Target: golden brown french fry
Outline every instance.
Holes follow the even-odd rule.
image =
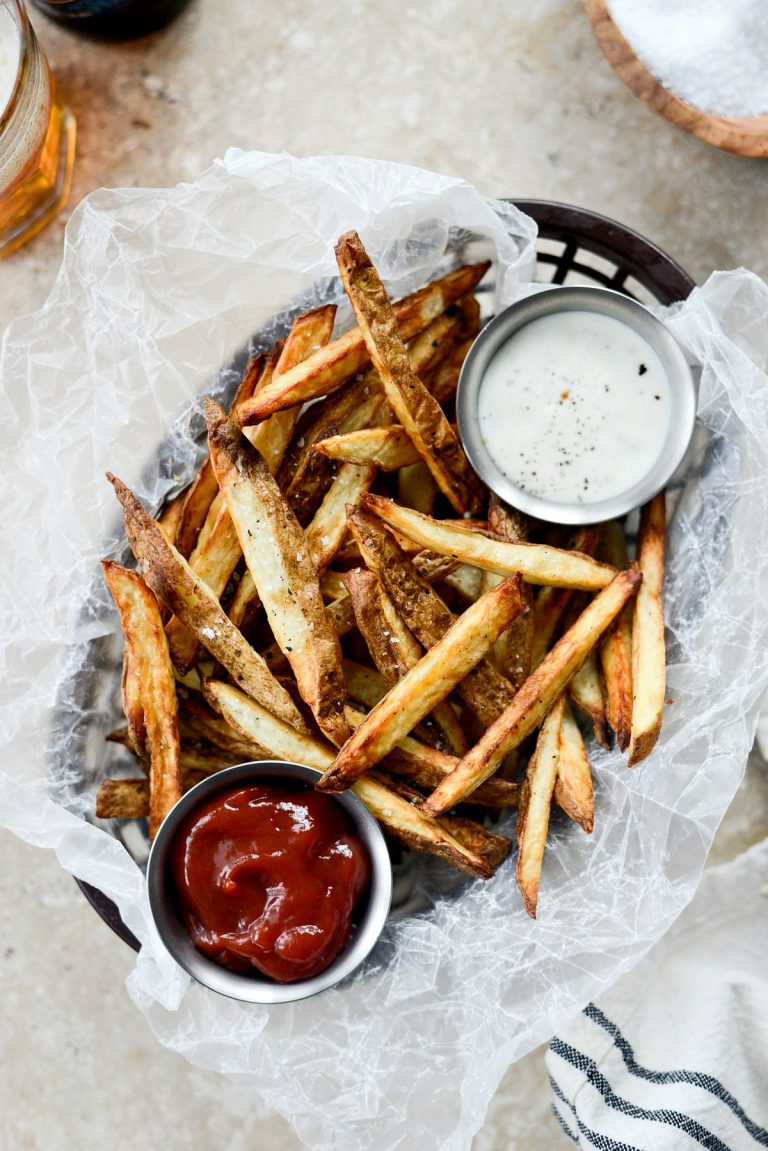
[[[344,658],[342,664],[349,697],[366,708],[371,710],[386,695],[388,688],[386,680],[378,670],[364,665],[350,659]]]
[[[218,494],[218,485],[209,460],[207,455],[188,491],[176,540],[170,541],[175,543],[179,552],[187,559],[195,547],[212,503]],[[264,353],[258,353],[249,359],[232,405],[233,410],[241,402],[250,397],[262,381],[266,382],[265,371],[271,376],[272,367],[267,368],[267,362]]]
[[[180,729],[182,736],[182,748],[193,742],[198,744],[202,741],[209,744],[222,756],[232,763],[268,758],[268,750],[264,746],[252,741],[245,741],[237,735],[223,718],[208,706],[199,694],[185,693],[180,697],[179,716]]]
[[[394,538],[384,527],[379,519],[359,507],[348,512],[348,522],[367,565],[380,579],[407,625],[424,647],[429,649],[441,640],[453,623],[455,618],[429,583],[439,570],[433,565],[420,565],[418,555],[412,562],[404,553]],[[458,685],[458,693],[482,724],[488,726],[497,718],[512,699],[512,688],[488,661],[481,661]],[[428,578],[421,574],[426,571]]]
[[[438,487],[426,463],[420,462],[400,469],[397,474],[397,492],[399,502],[403,505],[426,514],[432,514],[438,494]]]
[[[607,719],[615,734],[617,743],[622,753],[628,749],[630,739],[632,715],[632,606],[627,606],[604,635],[599,646],[600,659],[606,687],[607,703]],[[626,567],[628,560],[626,538],[622,526],[615,520],[605,525],[604,550],[606,561],[617,567]]]
[[[346,505],[356,505],[361,495],[371,487],[376,475],[376,467],[372,464],[359,466],[350,462],[341,466],[312,520],[306,529],[306,537],[312,559],[319,574],[323,573],[332,561],[347,531]]]
[[[473,603],[483,591],[488,591],[492,587],[503,581],[503,577],[493,585],[483,586],[483,573],[481,569],[465,564],[459,566],[456,570],[445,577],[444,584],[456,592],[464,599]]]
[[[303,363],[312,355],[329,343],[335,320],[336,306],[331,304],[319,307],[298,316],[294,322],[280,354],[271,379],[256,390],[256,395],[260,395],[272,384],[278,384],[290,371]],[[300,404],[281,410],[255,428],[244,428],[244,434],[263,457],[271,474],[275,476],[291,439],[300,409]],[[241,407],[233,405],[236,423]]]
[[[368,364],[370,356],[360,329],[352,328],[309,358],[301,365],[239,407],[238,418],[242,425],[257,423],[275,411],[331,393]],[[454,302],[474,289],[489,267],[488,262],[457,269],[394,305],[394,312],[402,339],[411,339],[445,311]]]
[[[494,650],[499,670],[511,684],[514,691],[518,690],[531,671],[535,621],[533,587],[525,582],[523,588],[524,607],[520,615],[496,644]],[[488,518],[488,530],[511,543],[527,543],[529,538],[529,522],[526,516],[503,505],[496,496],[492,495],[489,501]],[[498,581],[501,577],[486,570],[485,575],[487,580]],[[486,588],[493,586],[493,582],[487,582]]]
[[[100,819],[122,818],[146,818],[149,812],[149,783],[146,777],[134,779],[106,779],[101,782],[95,801],[95,815]]]
[[[391,425],[386,427],[369,428],[333,436],[320,441],[314,445],[314,450],[320,452],[329,458],[360,465],[367,464],[374,464],[383,471],[396,471],[401,468],[420,462],[420,456],[412,444],[405,430],[399,425]]]
[[[393,687],[349,738],[318,785],[323,790],[341,790],[382,759],[437,703],[446,698],[471,668],[475,666],[522,608],[519,576],[513,576],[481,598],[459,617],[438,643]]]
[[[507,858],[512,847],[512,841],[507,837],[491,831],[473,819],[455,815],[444,815],[439,821],[442,828],[447,831],[460,843],[493,867],[497,866]],[[418,808],[423,797],[418,791],[402,780],[382,775],[386,780],[387,787],[396,794]]]
[[[515,749],[537,727],[602,634],[630,598],[635,595],[643,577],[634,567],[616,574],[611,583],[597,595],[522,686],[506,710],[462,760],[450,777],[435,790],[425,803],[425,810],[431,814],[438,814],[459,802],[497,769],[506,754]]]
[[[536,914],[541,871],[553,793],[557,777],[560,752],[560,737],[565,700],[561,695],[544,720],[538,737],[535,751],[528,764],[518,810],[517,829],[518,851],[516,876],[527,914],[535,919]]]
[[[400,506],[392,500],[367,492],[361,499],[360,507],[378,516],[389,526],[424,547],[499,574],[511,574],[519,571],[527,583],[597,590],[609,584],[616,570],[580,553],[538,544],[523,543],[513,544],[480,532],[444,522]]]
[[[250,445],[237,427],[214,401],[206,397],[205,405],[212,464],[238,535],[245,559],[274,635],[292,667],[302,699],[309,705],[323,733],[339,745],[350,732],[344,714],[345,691],[339,640],[324,607],[317,574],[305,536],[281,494],[263,459]]]
[[[385,778],[377,773],[369,773],[354,784],[352,788],[386,830],[411,850],[432,854],[443,859],[469,874],[479,878],[490,878],[493,873],[491,866],[463,844],[437,821],[426,818],[421,811],[392,790]]]
[[[336,244],[336,255],[342,281],[387,399],[440,489],[459,514],[477,512],[484,501],[482,484],[472,469],[456,436],[437,401],[432,397],[413,370],[387,293],[357,234],[349,231]]]
[[[154,596],[138,573],[127,569],[112,561],[105,560],[102,565],[107,582],[118,609],[126,643],[131,651],[131,661],[138,670],[139,701],[143,714],[149,763],[150,840],[154,838],[162,820],[181,796],[180,744],[177,713],[178,709],[174,679],[159,607]]]
[[[158,517],[158,521],[170,542],[175,544],[178,535],[188,491],[186,489],[165,503]]]
[[[593,649],[588,655],[582,665],[574,675],[568,687],[568,693],[572,701],[593,721],[595,740],[608,750],[611,746],[610,733],[607,722],[605,697],[598,659],[597,651]]]
[[[259,744],[275,759],[304,764],[324,770],[333,759],[334,749],[317,737],[304,734],[284,723],[254,701],[235,688],[220,681],[208,680],[205,687],[206,697],[221,714],[241,739]]]
[[[278,683],[261,658],[232,624],[206,586],[193,573],[187,562],[167,540],[159,525],[149,515],[128,487],[111,473],[106,473],[124,510],[126,535],[146,581],[155,593],[199,638],[201,643],[229,672],[241,688],[273,713],[302,731],[306,731],[306,724],[287,691]]]
[[[558,770],[554,791],[554,799],[565,813],[582,827],[587,834],[591,834],[594,826],[594,797],[591,771],[582,735],[567,703],[564,707],[560,735]]]
[[[198,538],[198,542],[189,559],[190,568],[200,580],[204,582],[215,598],[220,599],[242,554],[241,548],[225,502],[218,496],[213,502],[204,526]],[[195,664],[199,655],[200,643],[196,635],[187,628],[177,615],[169,621],[166,629],[171,657],[180,674],[186,674]]]
[[[663,586],[665,555],[665,494],[663,490],[642,508],[637,541],[637,563],[644,579],[635,606],[632,634],[632,668],[633,702],[628,763],[632,767],[647,757],[654,748],[661,730],[665,697],[666,675],[664,632]]]
[[[344,581],[350,596],[358,627],[367,645],[374,663],[390,689],[422,658],[423,649],[407,626],[384,589],[378,577],[368,570],[357,568],[345,574]],[[466,739],[455,712],[448,701],[443,701],[434,708],[433,719],[442,732],[441,746],[454,754],[461,755],[467,750]]]

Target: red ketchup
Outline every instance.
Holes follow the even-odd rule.
[[[209,958],[237,973],[251,973],[255,970],[283,983],[309,978],[324,970],[345,947],[350,937],[354,907],[369,884],[371,867],[368,853],[342,807],[335,800],[301,784],[277,779],[220,793],[191,812],[178,831],[171,848],[171,869],[182,917],[196,947]]]

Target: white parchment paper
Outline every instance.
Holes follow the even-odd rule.
[[[633,965],[671,924],[693,894],[711,839],[743,772],[768,674],[768,323],[768,288],[745,271],[716,274],[668,319],[692,362],[701,366],[700,424],[695,447],[673,501],[668,582],[669,700],[661,741],[651,758],[631,773],[618,755],[594,750],[598,814],[593,837],[556,818],[545,862],[537,923],[522,912],[510,860],[489,883],[446,884],[441,863],[419,861],[414,880],[429,910],[393,921],[364,969],[343,986],[297,1005],[263,1008],[229,1001],[190,982],[165,955],[150,926],[141,869],[110,826],[87,822],[99,776],[114,768],[101,740],[116,708],[115,614],[99,576],[98,559],[124,553],[119,516],[103,472],[113,469],[151,505],[190,476],[199,454],[199,394],[231,387],[238,356],[277,311],[313,303],[335,291],[333,245],[340,232],[357,227],[393,292],[405,292],[437,269],[447,245],[480,235],[495,253],[496,307],[514,298],[532,274],[534,226],[509,205],[484,199],[464,182],[397,165],[348,158],[308,159],[231,152],[193,183],[168,190],[101,191],[84,200],[69,225],[63,270],[42,311],[10,325],[2,349],[0,552],[0,822],[28,841],[55,850],[63,866],[108,894],[143,945],[128,990],[160,1041],[200,1066],[221,1071],[287,1117],[307,1146],[348,1151],[467,1149],[504,1070]]]

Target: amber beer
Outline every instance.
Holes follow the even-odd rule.
[[[68,197],[75,147],[75,121],[62,103],[53,77],[20,0],[0,0],[0,257],[13,251],[49,222]]]

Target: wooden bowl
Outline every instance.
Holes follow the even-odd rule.
[[[604,0],[581,0],[603,53],[621,80],[640,100],[674,124],[709,144],[738,155],[761,158],[768,158],[768,114],[751,117],[737,118],[714,115],[695,108],[665,88],[636,55],[612,18]]]

